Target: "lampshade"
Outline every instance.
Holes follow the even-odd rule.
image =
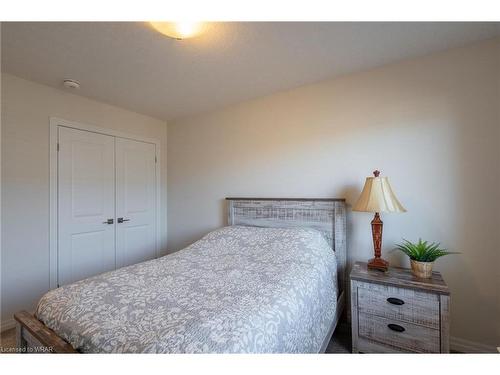
[[[397,199],[390,185],[387,177],[379,177],[378,173],[374,173],[376,177],[367,177],[361,195],[356,203],[353,207],[353,211],[370,212],[389,212],[391,213],[406,212],[406,210]]]

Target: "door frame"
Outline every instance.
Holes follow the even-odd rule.
[[[154,144],[155,148],[156,164],[155,162],[156,181],[155,230],[156,234],[155,243],[155,249],[156,257],[158,257],[161,237],[160,232],[160,200],[161,196],[160,192],[161,178],[160,174],[161,170],[160,143],[158,139],[139,136],[119,131],[78,122],[63,119],[56,117],[49,117],[50,130],[49,135],[49,285],[50,289],[54,289],[58,287],[58,128],[63,127],[86,131],[116,137]]]

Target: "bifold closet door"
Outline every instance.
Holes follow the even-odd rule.
[[[116,216],[117,220],[116,229],[116,254],[117,268],[154,258],[156,254],[156,175],[155,160],[156,152],[154,144],[120,138],[116,138]]]
[[[58,132],[59,149],[58,156],[58,284],[62,285],[113,269],[115,265],[115,137],[63,127],[59,127]]]

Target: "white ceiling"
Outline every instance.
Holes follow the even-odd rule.
[[[48,23],[2,23],[2,71],[59,88],[64,77],[79,80],[82,86],[78,94],[163,119],[169,120],[222,107],[245,100],[352,72],[363,70],[402,59],[418,56],[500,35],[500,23],[247,23],[215,23],[205,34],[193,39],[180,41],[168,38],[151,29],[147,23],[126,23],[121,22]]]

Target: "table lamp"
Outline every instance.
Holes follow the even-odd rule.
[[[387,271],[389,262],[381,258],[381,251],[383,223],[380,218],[379,213],[384,212],[395,213],[406,212],[406,210],[397,199],[390,185],[387,177],[380,177],[380,171],[376,170],[373,173],[375,177],[367,177],[361,194],[358,200],[352,209],[353,211],[368,212],[375,212],[374,218],[371,222],[374,250],[374,258],[368,262],[368,269],[375,269],[383,271]]]

